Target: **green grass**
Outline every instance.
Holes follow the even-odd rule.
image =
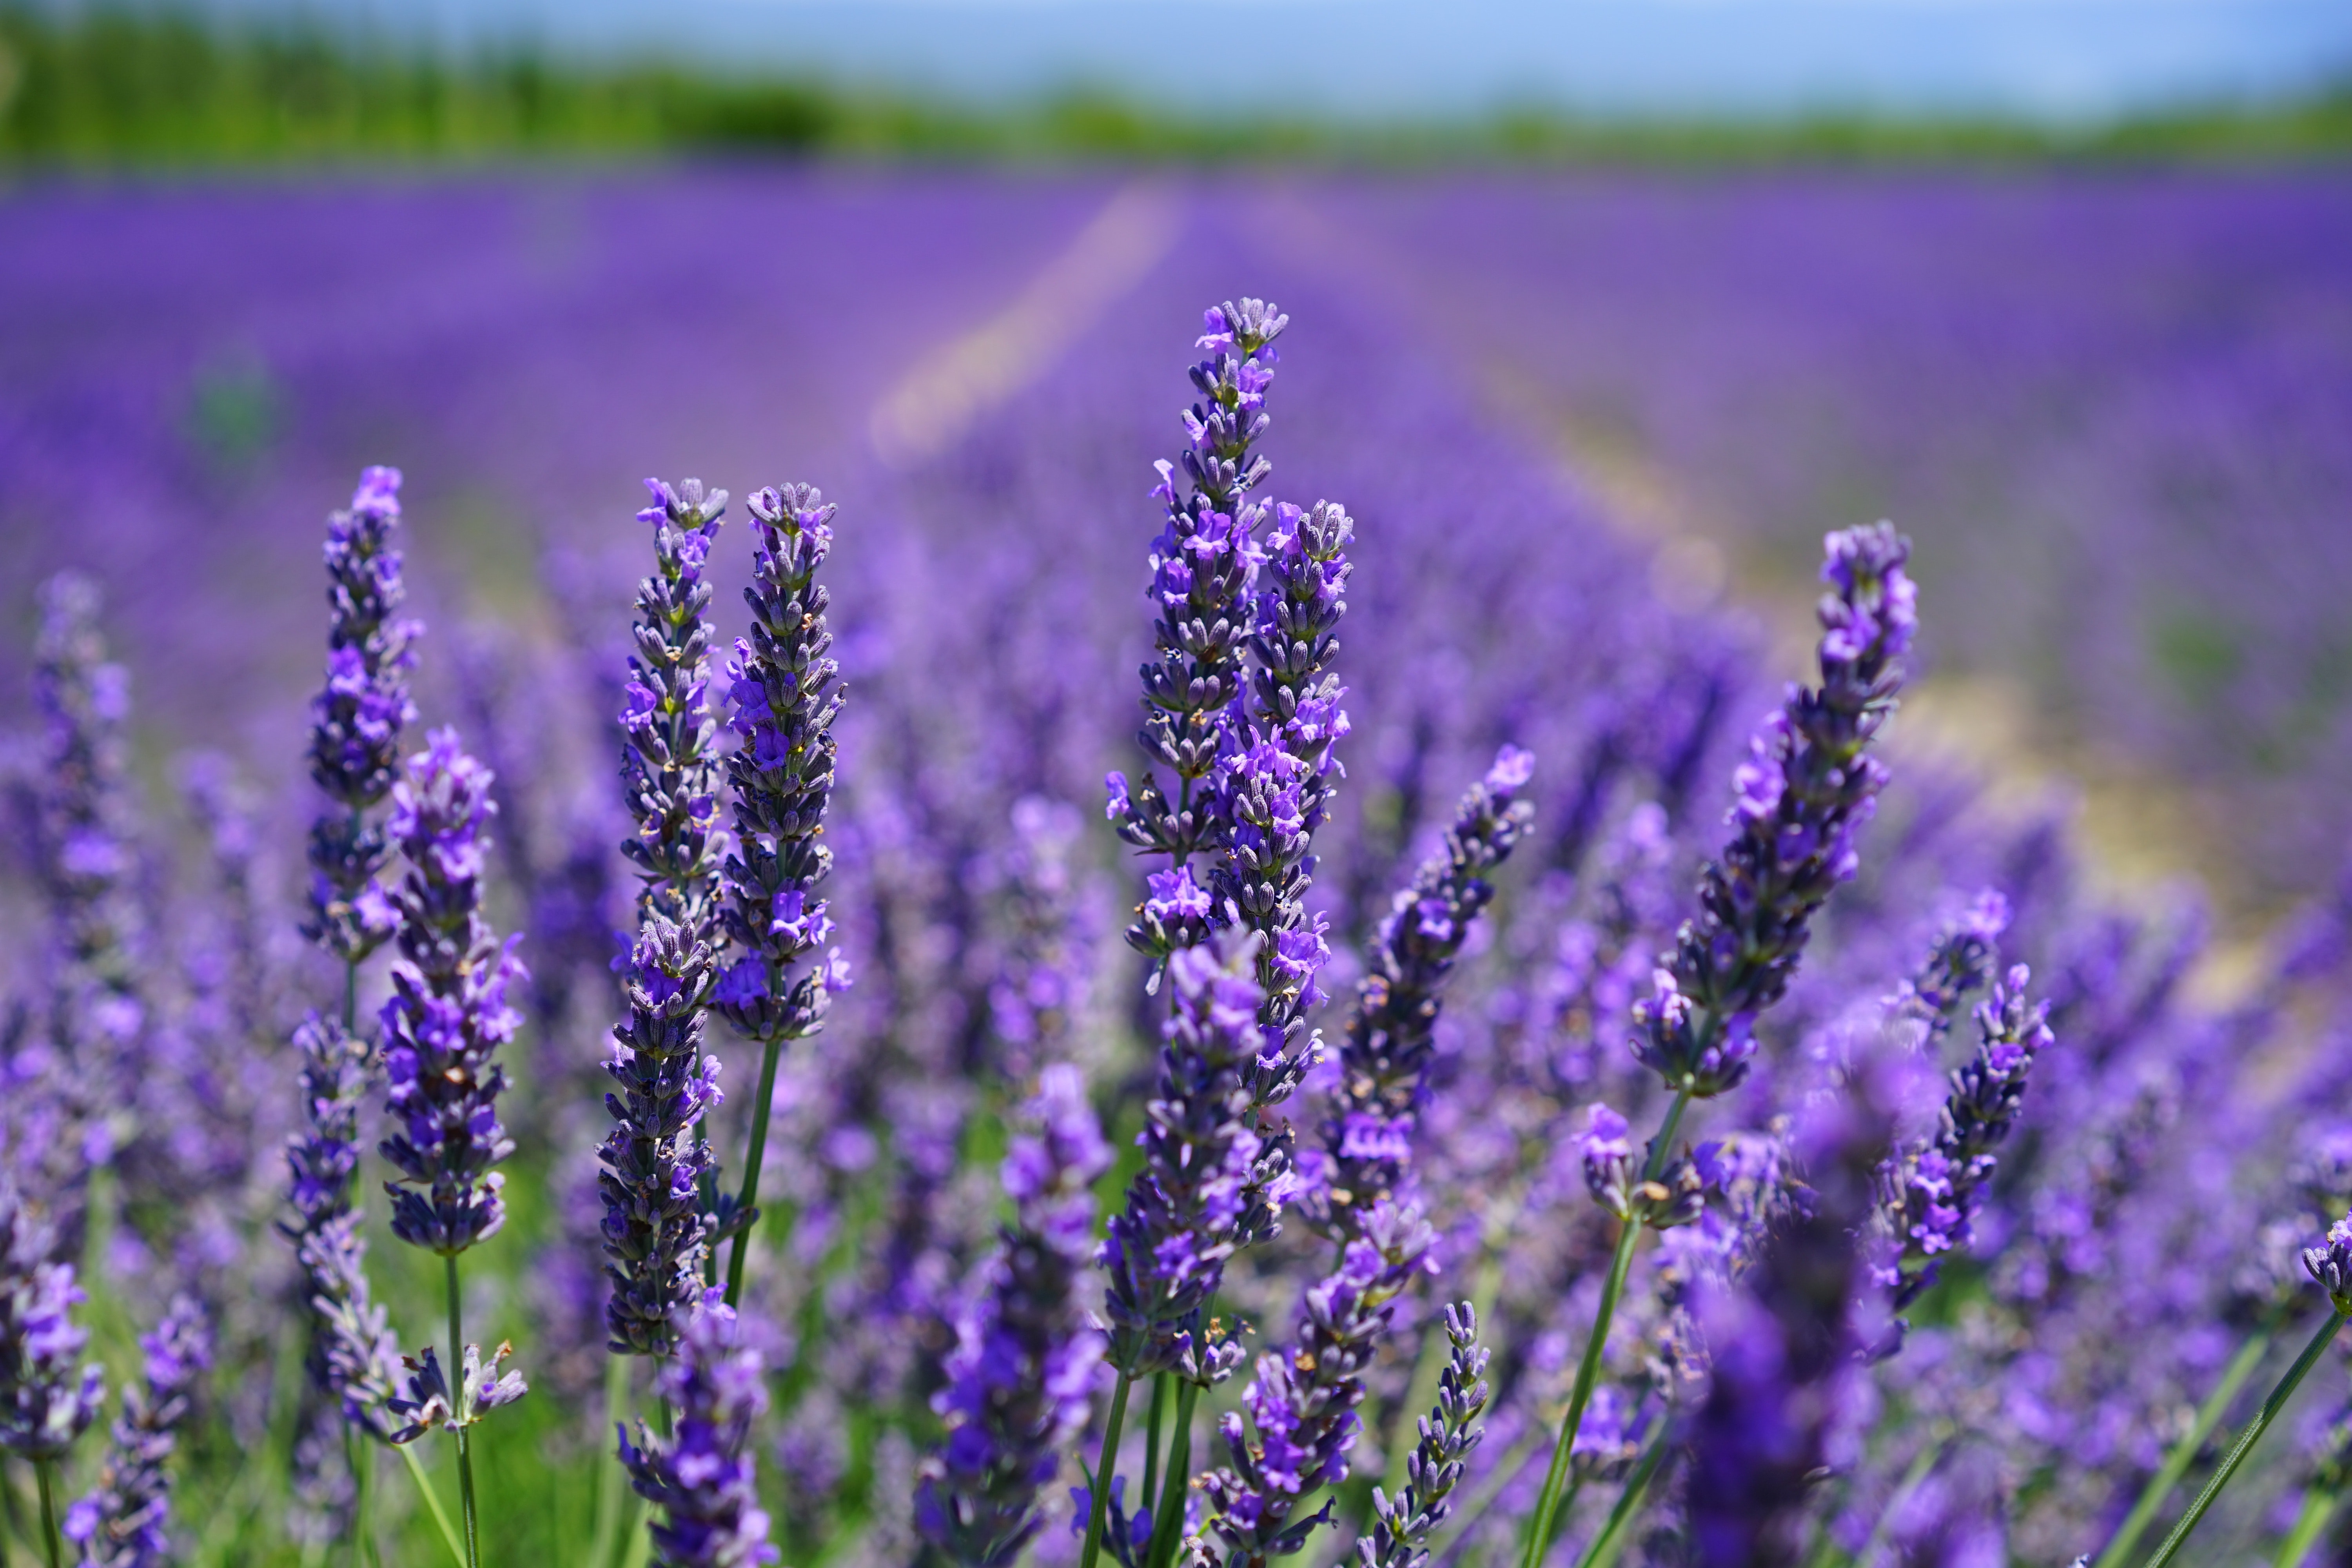
[[[1389,164],[1613,163],[1653,163],[2253,160],[2338,158],[2352,151],[2352,82],[2292,102],[2195,106],[2108,124],[2071,128],[2000,120],[1900,119],[1836,112],[1776,120],[1591,119],[1537,107],[1448,121],[1351,125],[1301,118],[1187,116],[1080,90],[998,110],[847,88],[813,78],[728,76],[669,62],[599,66],[517,51],[448,58],[298,22],[215,27],[172,7],[101,6],[66,16],[0,0],[0,164],[64,169],[148,169],[311,163],[638,157],[713,151],[824,157],[1017,160],[1112,159],[1211,163],[1272,160]]]

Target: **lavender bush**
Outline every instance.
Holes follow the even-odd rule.
[[[1366,305],[1336,291],[1207,311],[1175,461],[1139,479],[1150,437],[1108,415],[1176,343],[1139,307],[1009,397],[893,471],[751,490],[747,546],[730,552],[719,489],[655,480],[634,611],[578,553],[546,561],[542,637],[430,634],[401,613],[411,583],[470,573],[391,469],[372,468],[328,528],[325,683],[275,770],[318,791],[238,836],[216,763],[192,836],[141,803],[129,681],[102,646],[110,614],[72,579],[45,595],[37,739],[11,779],[22,812],[0,1191],[0,1544],[36,1562],[694,1563],[1422,1564],[2311,1560],[2340,1549],[2349,1384],[2329,1352],[2352,1300],[2352,1131],[2326,1114],[2352,1079],[2340,900],[2315,904],[2282,956],[2226,1006],[2191,998],[2204,931],[2187,901],[2117,910],[2090,892],[2058,824],[2003,807],[1954,763],[1905,752],[1897,700],[1937,617],[1936,583],[1886,523],[1828,534],[1809,668],[1770,670],[1734,624],[1653,596],[1654,566],[1546,489],[1413,348],[1360,330]],[[1344,478],[1356,502],[1290,500]]]

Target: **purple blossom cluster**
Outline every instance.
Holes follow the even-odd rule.
[[[61,1525],[64,1534],[82,1546],[85,1562],[98,1568],[158,1568],[171,1561],[169,1542],[163,1527],[173,1482],[166,1468],[192,1408],[194,1384],[211,1367],[213,1335],[201,1306],[190,1297],[175,1297],[157,1329],[140,1339],[143,1361],[142,1380],[125,1388],[97,1490],[73,1504]]]
[[[553,616],[457,637],[450,682],[478,752],[402,731],[449,695],[400,616],[392,481],[373,470],[331,534],[334,658],[311,732],[341,859],[310,925],[339,973],[239,933],[273,922],[269,835],[239,838],[213,790],[201,857],[134,812],[126,704],[85,601],[57,600],[42,712],[63,763],[20,793],[79,831],[31,835],[38,915],[55,933],[101,905],[117,991],[44,975],[1,1018],[19,1351],[0,1376],[54,1479],[98,1487],[62,1538],[152,1556],[168,1479],[239,1552],[380,1551],[502,1557],[551,1538],[592,1563],[792,1561],[1260,1564],[1304,1553],[1388,1568],[1440,1563],[2138,1561],[2252,1543],[2280,1563],[2339,1551],[2347,1399],[2330,1345],[2352,1298],[2352,1169],[2336,1124],[2352,1014],[2323,908],[2224,1001],[2199,915],[2179,899],[2107,902],[2058,823],[1936,759],[1879,745],[1916,632],[1907,544],[1885,526],[1830,535],[1817,683],[1788,690],[1743,755],[1727,723],[1763,698],[1749,639],[1678,578],[1689,552],[1631,549],[1471,414],[1426,346],[1397,342],[1370,260],[1362,296],[1326,284],[1211,312],[1181,462],[1161,472],[1149,629],[1116,607],[1139,542],[1099,526],[1139,443],[1119,422],[1163,281],[1097,319],[1070,301],[1050,376],[857,483],[876,522],[836,557],[831,507],[801,487],[754,496],[749,573],[719,546],[719,491],[656,485],[635,625],[577,540],[548,565]],[[73,1282],[89,1278],[107,1323],[157,1321],[184,1274],[210,1283],[221,1371],[204,1378],[175,1328],[97,1456]],[[524,1392],[496,1334],[466,1343],[462,1311],[530,1324],[552,1488],[469,1461],[487,1414]],[[365,1150],[392,1162],[395,1233],[446,1255],[446,1345],[395,1335],[417,1282],[365,1266]],[[1278,502],[1263,450],[1275,334],[1305,414],[1286,461],[1378,510]],[[1110,832],[1074,807],[1122,744],[1118,666],[1147,643],[1144,776],[1113,783]],[[290,1483],[241,1524],[212,1510],[220,1456],[284,1446]],[[51,1062],[67,1028],[125,1052],[137,1091],[96,1073],[72,1137]],[[263,1225],[239,1143],[289,1152],[288,1249]],[[757,1090],[719,1097],[714,1029],[761,1043]],[[748,578],[752,624],[729,660],[710,606]],[[613,980],[607,911],[633,871],[645,897]],[[1131,900],[1141,961],[1097,943],[1097,907]],[[519,910],[537,978],[488,927],[488,909]],[[436,1430],[457,1437],[456,1486],[413,1446]],[[383,1443],[425,1488],[385,1507]],[[509,1202],[535,1254],[485,1247]],[[747,1150],[739,1193],[719,1194],[719,1147]],[[1125,1197],[1095,1211],[1118,1149]]]

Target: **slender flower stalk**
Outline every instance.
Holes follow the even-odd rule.
[[[1339,1089],[1321,1132],[1321,1147],[1300,1159],[1307,1217],[1343,1243],[1356,1235],[1361,1215],[1384,1200],[1406,1201],[1414,1120],[1426,1100],[1442,986],[1478,917],[1495,895],[1485,875],[1504,863],[1533,825],[1533,807],[1517,795],[1532,779],[1533,757],[1524,750],[1506,745],[1486,774],[1465,795],[1440,849],[1420,868],[1411,887],[1398,893],[1375,942],[1341,1049]]]
[[[776,1561],[779,1552],[768,1541],[769,1518],[760,1507],[751,1448],[754,1427],[769,1404],[761,1354],[739,1342],[735,1313],[713,1294],[707,1304],[688,1315],[680,1328],[675,1355],[662,1363],[656,1379],[657,1391],[675,1415],[673,1429],[657,1436],[639,1423],[635,1445],[621,1433],[619,1453],[638,1493],[661,1510],[662,1518],[650,1531],[659,1568],[743,1568]]]
[[[375,1301],[363,1267],[365,1244],[352,1200],[360,1109],[371,1090],[370,1049],[360,1038],[312,1014],[294,1035],[300,1063],[304,1127],[287,1142],[293,1219],[280,1224],[307,1278],[312,1329],[305,1363],[314,1388],[337,1406],[350,1426],[381,1441],[389,1441],[392,1428],[383,1413],[395,1393],[399,1352],[383,1307]]]
[[[730,1308],[740,1297],[749,1227],[757,1220],[757,1197],[779,1058],[785,1044],[820,1030],[831,997],[849,985],[848,965],[837,948],[825,947],[835,927],[815,890],[830,872],[833,852],[820,840],[834,781],[837,744],[833,729],[845,700],[825,616],[830,595],[815,577],[832,546],[835,509],[814,486],[794,485],[756,492],[748,502],[758,538],[752,585],[745,589],[753,624],[729,667],[732,725],[741,741],[726,763],[733,795],[735,841],[725,868],[727,931],[740,957],[718,978],[710,1002],[738,1031],[761,1045],[761,1065],[740,1192],[714,1205],[709,1244],[732,1237],[724,1297]],[[793,973],[802,960],[824,947],[826,955],[803,973]]]
[[[388,830],[411,867],[395,896],[402,917],[392,994],[382,1012],[390,1117],[397,1129],[379,1148],[401,1175],[384,1185],[394,1202],[393,1230],[401,1239],[445,1258],[452,1364],[469,1369],[478,1353],[462,1340],[457,1258],[504,1225],[503,1175],[492,1168],[514,1150],[498,1119],[496,1102],[507,1081],[494,1057],[521,1021],[507,994],[529,977],[515,951],[520,936],[500,943],[479,910],[488,820],[494,814],[488,770],[463,752],[454,730],[435,731],[394,791]],[[448,1424],[457,1440],[467,1568],[478,1563],[478,1527],[468,1430],[479,1414],[467,1398]]]
[[[121,1408],[111,1426],[110,1447],[97,1490],[68,1510],[63,1527],[65,1536],[81,1544],[84,1563],[96,1568],[162,1568],[171,1558],[165,1528],[173,1482],[167,1466],[192,1406],[192,1384],[211,1365],[212,1332],[202,1308],[192,1297],[176,1295],[155,1331],[141,1338],[144,1381],[125,1387]]]
[[[1490,1353],[1478,1344],[1476,1314],[1467,1301],[1445,1308],[1444,1323],[1452,1349],[1433,1409],[1419,1420],[1419,1441],[1407,1461],[1407,1480],[1393,1501],[1375,1486],[1370,1527],[1355,1545],[1360,1568],[1422,1568],[1429,1557],[1428,1540],[1452,1513],[1451,1496],[1463,1477],[1465,1461],[1484,1439],[1478,1421],[1489,1396],[1484,1377]]]
[[[2303,1257],[2305,1268],[2328,1294],[2330,1312],[2216,1467],[2211,1477],[2147,1561],[2145,1568],[2162,1568],[2170,1562],[2290,1400],[2307,1373],[2352,1314],[2352,1213],[2330,1227],[2324,1247],[2305,1248]]]
[[[1331,1515],[1334,1499],[1303,1518],[1298,1510],[1317,1488],[1336,1488],[1345,1479],[1360,1424],[1354,1409],[1364,1399],[1364,1374],[1387,1328],[1394,1300],[1426,1266],[1433,1235],[1416,1212],[1381,1203],[1362,1216],[1360,1234],[1347,1243],[1336,1271],[1304,1294],[1296,1344],[1259,1356],[1243,1400],[1247,1413],[1228,1412],[1220,1426],[1229,1462],[1202,1479],[1208,1512],[1200,1538],[1204,1548],[1213,1540],[1223,1568],[1264,1568],[1272,1559],[1296,1553]]]
[[[1886,771],[1866,750],[1893,711],[1902,676],[1900,660],[1916,633],[1916,592],[1905,570],[1909,543],[1885,523],[1831,534],[1825,542],[1819,688],[1793,687],[1752,741],[1749,758],[1736,773],[1731,841],[1701,875],[1698,913],[1680,925],[1671,957],[1656,973],[1654,994],[1635,1007],[1634,1055],[1660,1076],[1674,1097],[1641,1171],[1641,1184],[1656,1183],[1666,1171],[1675,1132],[1691,1101],[1720,1094],[1743,1080],[1755,1050],[1753,1020],[1783,994],[1808,939],[1811,920],[1833,889],[1857,869],[1856,835],[1872,816]],[[1623,1224],[1524,1545],[1521,1568],[1539,1568],[1556,1527],[1575,1443],[1644,1217],[1635,1212]]]
[[[947,1424],[945,1437],[921,1465],[916,1501],[917,1528],[948,1558],[969,1568],[1000,1568],[1014,1561],[1041,1524],[1035,1500],[1058,1467],[1058,1453],[1085,1429],[1101,1355],[1101,1342],[1082,1321],[1076,1293],[1092,1252],[1093,1184],[1111,1163],[1076,1068],[1056,1063],[1046,1068],[1027,1114],[1034,1130],[1018,1137],[1003,1164],[1003,1184],[1016,1208],[983,1288],[956,1327],[956,1345],[942,1368],[948,1384],[931,1402]]]

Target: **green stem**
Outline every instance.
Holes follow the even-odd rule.
[[[598,1466],[594,1532],[588,1560],[592,1568],[610,1568],[619,1538],[625,1487],[616,1448]],[[608,1356],[604,1384],[604,1430],[614,1430],[625,1420],[631,1370],[630,1357],[615,1353]]]
[[[1556,1443],[1546,1479],[1528,1525],[1521,1568],[1538,1568],[1554,1538],[1580,1425],[1597,1379],[1605,1344],[1643,1222],[1638,1213],[1624,1222]],[[1663,1171],[1673,1138],[1694,1094],[1687,1085],[1678,1090],[1657,1135],[1651,1142],[1642,1177],[1643,1183],[1655,1181]]]
[[[2220,1463],[2210,1479],[2146,1564],[2146,1568],[2163,1568],[2173,1557],[2289,1400],[2310,1369],[2341,1329],[2347,1313],[2340,1308],[2332,1308],[2328,1316]]]
[[[2281,1544],[2273,1561],[2273,1568],[2299,1568],[2332,1518],[2341,1500],[2341,1494],[2331,1489],[2315,1486],[2307,1489],[2303,1505],[2292,1529]]]
[[[1472,1534],[1507,1488],[1520,1476],[1535,1449],[1537,1438],[1530,1436],[1513,1447],[1493,1469],[1480,1488],[1454,1512],[1444,1545],[1432,1550],[1431,1563],[1437,1568],[1450,1568]],[[1572,1502],[1577,1491],[1573,1485],[1566,1496]]]
[[[739,1213],[748,1213],[756,1202],[782,1038],[779,1037],[764,1041],[761,1075],[754,1102],[743,1183],[739,1198]],[[731,1308],[739,1304],[751,1227],[748,1224],[737,1231],[731,1242],[724,1300]]]
[[[374,1450],[349,1423],[343,1426],[347,1465],[353,1476],[355,1489],[352,1557],[353,1563],[375,1564],[378,1560],[373,1524],[374,1508]]]
[[[1094,1475],[1091,1479],[1091,1502],[1088,1523],[1079,1568],[1096,1568],[1108,1510],[1111,1468],[1116,1464],[1118,1446],[1123,1426],[1131,1383],[1130,1375],[1122,1370],[1118,1376]]]
[[[1147,1443],[1140,1506],[1146,1513],[1154,1513],[1158,1491],[1159,1466],[1166,1412],[1165,1405],[1171,1374],[1160,1373],[1154,1380],[1147,1423]]]
[[[1673,1434],[1671,1425],[1654,1441],[1628,1479],[1602,1528],[1580,1560],[1579,1568],[1607,1568],[1616,1561],[1623,1543],[1625,1527],[1636,1514],[1647,1489],[1671,1446]]]
[[[1181,1533],[1191,1476],[1192,1428],[1200,1385],[1187,1381],[1179,1389],[1174,1430],[1171,1436],[1169,1461],[1155,1512],[1147,1568],[1164,1568],[1174,1562]]]
[[[2260,1365],[2286,1321],[2290,1308],[2283,1306],[2270,1312],[2247,1337],[2195,1415],[2190,1428],[2176,1444],[2143,1489],[2132,1510],[2094,1563],[2094,1568],[2122,1568],[2138,1542],[2227,1413],[2241,1389]]]
[[[411,1445],[399,1445],[394,1449],[404,1461],[419,1493],[422,1497],[456,1567],[466,1568],[465,1553],[456,1530]]]
[[[54,1460],[44,1458],[36,1460],[42,1531],[49,1568],[63,1568],[62,1549],[54,1499]]]
[[[457,1254],[452,1253],[445,1257],[450,1347],[450,1360],[447,1373],[457,1422],[456,1435],[460,1486],[466,1568],[479,1568],[478,1524],[470,1449],[470,1430],[462,1386],[463,1341]]]

